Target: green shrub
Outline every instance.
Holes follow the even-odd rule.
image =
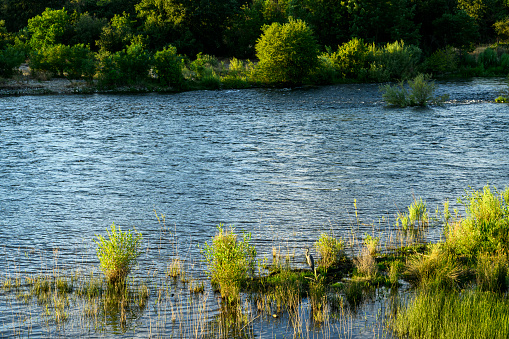
[[[264,26],[262,35],[257,41],[255,48],[259,62],[257,66],[257,73],[261,80],[268,83],[276,83],[301,84],[307,78],[310,73],[318,67],[318,48],[312,31],[303,20],[298,20],[290,19],[289,22],[282,25],[278,23],[273,23],[269,26]]]
[[[458,65],[457,57],[455,49],[451,47],[446,48],[437,50],[430,56],[425,60],[424,66],[428,72],[443,74],[457,71]]]
[[[406,81],[410,90],[411,91],[407,91],[402,82],[397,86],[392,86],[388,84],[381,87],[380,89],[383,93],[382,96],[384,100],[388,105],[401,107],[412,106],[425,106],[429,104],[441,104],[449,97],[446,95],[439,97],[435,97],[433,96],[436,86],[433,81],[429,81],[430,77],[419,73],[413,80]]]
[[[486,50],[479,54],[478,59],[478,64],[483,65],[485,69],[487,69],[491,67],[495,67],[499,65],[499,60],[497,54],[497,52],[491,48],[486,48]]]
[[[320,256],[320,260],[319,265],[326,269],[340,262],[344,255],[344,243],[341,239],[337,239],[322,232],[317,242],[314,244],[316,249]]]
[[[335,67],[344,78],[357,78],[361,69],[365,68],[366,64],[368,49],[367,45],[363,41],[362,39],[354,38],[349,41],[341,45],[336,52],[332,53],[329,57]]]
[[[403,81],[397,85],[391,85],[387,84],[380,87],[380,91],[383,92],[382,97],[387,104],[391,106],[402,107],[406,107],[410,105],[410,102],[408,97],[409,95],[407,90],[404,86]]]
[[[413,77],[417,72],[417,66],[420,60],[422,52],[418,47],[413,45],[405,46],[403,41],[399,42],[397,41],[393,43],[389,43],[382,49],[381,53],[375,55],[375,59],[386,69],[389,75],[390,79],[407,79]]]
[[[253,274],[255,266],[256,251],[254,247],[249,244],[250,238],[250,234],[244,234],[242,240],[238,240],[236,235],[233,229],[227,230],[223,229],[222,225],[218,225],[218,232],[214,237],[211,245],[206,243],[203,253],[204,254],[212,284],[220,287],[222,298],[227,298],[229,302],[238,302],[241,285]]]
[[[78,44],[71,47],[69,51],[68,57],[64,70],[67,74],[67,77],[73,79],[79,79],[83,77],[87,79],[92,79],[95,73],[96,67],[94,54],[89,47],[82,44]]]
[[[29,43],[33,50],[38,50],[45,47],[63,43],[65,39],[64,38],[71,29],[71,19],[65,8],[58,10],[54,10],[47,7],[44,12],[28,20],[27,30],[31,35]]]
[[[503,53],[500,58],[500,64],[505,72],[509,72],[509,54],[505,53]]]
[[[130,230],[123,232],[120,228],[116,229],[114,222],[111,227],[111,231],[107,229],[108,239],[100,235],[96,235],[97,239],[93,241],[97,244],[97,255],[100,261],[101,269],[106,276],[108,283],[112,284],[123,283],[134,265],[136,264],[137,259],[141,254],[140,250],[142,235],[135,230],[132,234]]]
[[[77,79],[84,77],[90,79],[92,78],[95,72],[95,59],[94,54],[90,51],[89,47],[82,44],[79,44],[71,47],[61,44],[56,44],[58,45],[47,46],[31,53],[29,65],[32,70],[39,71],[48,71],[60,76],[66,75],[68,78]]]
[[[9,78],[18,72],[19,66],[23,63],[25,59],[23,51],[21,51],[14,47],[8,46],[8,47],[0,51],[0,76],[5,78]]]
[[[127,48],[114,54],[104,53],[100,55],[99,79],[101,84],[106,86],[117,85],[140,84],[147,80],[152,58],[149,52],[146,51],[141,43],[134,41]]]
[[[196,59],[190,63],[189,68],[192,73],[193,71],[193,78],[196,80],[200,80],[206,77],[210,77],[214,71],[213,68],[218,65],[218,60],[213,56],[205,55],[200,52],[197,55]]]
[[[488,186],[484,187],[482,191],[477,191],[473,190],[469,191],[458,201],[465,206],[466,217],[450,225],[446,230],[446,244],[460,254],[470,255],[474,255],[481,252],[487,252],[492,253],[498,250],[509,251],[509,188],[502,192],[494,191]]]
[[[155,53],[154,58],[154,71],[157,76],[159,83],[164,86],[171,86],[179,90],[183,85],[184,79],[182,72],[184,66],[183,59],[179,54],[178,56],[176,47],[170,45],[164,49]]]

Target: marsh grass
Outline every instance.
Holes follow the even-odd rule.
[[[357,274],[368,279],[375,279],[378,274],[378,267],[376,263],[375,259],[371,252],[371,250],[367,247],[362,247],[361,251],[357,257],[353,260],[355,266],[357,270]]]
[[[436,245],[432,246],[428,254],[417,254],[408,258],[404,274],[406,278],[414,284],[424,289],[440,289],[453,290],[458,288],[464,284],[471,272],[468,267],[461,263],[461,260],[453,253],[451,253],[442,247]]]
[[[482,291],[488,291],[502,293],[506,292],[508,288],[508,267],[509,263],[506,252],[498,252],[494,254],[482,253],[478,258],[476,268],[476,281],[478,289]]]
[[[506,297],[501,297],[494,293],[468,290],[460,293],[441,290],[436,291],[426,291],[418,293],[408,304],[399,310],[399,314],[391,323],[391,328],[399,337],[428,339],[443,338],[509,338],[509,303]]]

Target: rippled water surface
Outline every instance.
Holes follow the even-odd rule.
[[[203,275],[198,246],[213,237],[218,223],[232,224],[253,234],[253,242],[263,256],[275,243],[297,251],[296,264],[303,261],[301,249],[312,245],[321,232],[333,229],[336,234],[348,236],[352,223],[353,202],[356,198],[360,219],[376,226],[366,226],[366,231],[375,231],[380,217],[391,217],[411,203],[413,194],[427,201],[430,211],[447,199],[454,202],[468,186],[478,189],[488,183],[503,189],[509,182],[509,107],[491,102],[506,85],[505,79],[473,79],[439,84],[438,94],[448,93],[451,99],[444,107],[395,109],[384,107],[377,85],[342,85],[309,89],[205,91],[176,94],[5,97],[0,99],[0,245],[0,273],[15,269],[33,273],[58,251],[60,265],[98,265],[92,239],[113,222],[126,227],[134,226],[142,233],[148,250],[141,263],[165,266],[153,258],[150,251],[167,251],[169,256],[175,243],[163,236],[153,210],[166,215],[166,224],[177,237],[178,247],[196,262],[196,269]],[[431,239],[439,239],[440,229],[430,231]]]

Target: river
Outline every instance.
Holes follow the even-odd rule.
[[[55,265],[57,251],[60,267],[98,267],[93,239],[114,222],[125,229],[134,227],[143,234],[145,255],[141,258],[141,266],[165,266],[152,253],[170,257],[177,246],[202,280],[205,276],[199,248],[214,235],[218,224],[234,225],[239,232],[249,231],[260,256],[270,253],[272,246],[280,246],[295,254],[294,265],[304,267],[303,249],[312,246],[322,232],[330,232],[347,239],[356,223],[358,238],[365,233],[381,234],[385,225],[392,223],[397,210],[404,210],[416,196],[426,201],[431,213],[448,198],[453,206],[468,186],[478,189],[488,184],[504,189],[509,183],[509,107],[491,102],[508,86],[505,78],[439,81],[437,94],[449,94],[450,100],[442,107],[420,108],[389,108],[384,105],[377,84],[357,84],[295,89],[260,89],[186,92],[178,94],[21,96],[0,98],[0,257],[0,272],[18,271],[36,274],[43,267]],[[429,240],[440,240],[441,230],[438,224],[428,234]],[[165,214],[167,234],[154,214]],[[354,198],[362,225],[355,221]]]

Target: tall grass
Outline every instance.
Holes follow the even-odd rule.
[[[408,304],[399,310],[399,314],[391,324],[391,327],[399,337],[424,339],[459,338],[509,338],[509,300],[505,297],[501,298],[497,295],[489,292],[467,291],[461,293],[439,290],[441,291],[428,291],[419,293]]]

